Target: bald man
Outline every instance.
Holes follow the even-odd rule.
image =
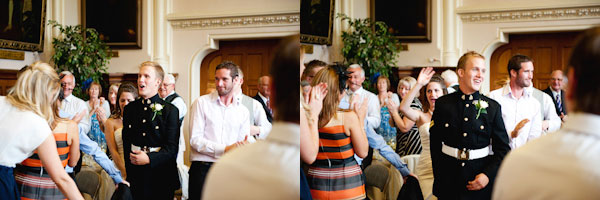
[[[564,103],[564,96],[565,92],[566,91],[562,90],[564,82],[564,76],[562,71],[560,70],[556,70],[552,72],[551,76],[551,80],[549,84],[549,87],[544,90],[543,91],[552,97],[556,110],[558,116],[564,121],[564,118],[567,114],[567,109],[565,104]]]
[[[270,123],[272,123],[273,118],[271,109],[270,104],[270,77],[268,76],[260,76],[258,80],[258,90],[257,94],[252,97],[262,104],[263,108],[267,114],[267,118]]]

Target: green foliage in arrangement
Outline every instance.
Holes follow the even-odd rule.
[[[342,32],[342,39],[343,45],[342,52],[345,64],[358,64],[362,66],[365,71],[365,81],[362,86],[367,90],[374,91],[377,89],[370,83],[375,83],[378,76],[383,75],[389,77],[392,69],[395,65],[396,61],[396,55],[401,49],[399,41],[388,31],[388,27],[384,22],[378,21],[373,21],[369,18],[361,19],[354,19],[350,18],[344,14],[338,13],[336,18],[340,18],[342,22],[347,21],[351,28],[347,31]]]
[[[102,83],[102,74],[106,72],[110,57],[108,46],[102,41],[98,32],[92,28],[85,28],[85,38],[80,25],[72,26],[67,26],[57,23],[56,21],[50,20],[48,24],[60,30],[61,36],[54,38],[52,42],[54,50],[52,60],[58,73],[65,70],[73,73],[76,80],[76,85],[73,92],[74,95],[85,100],[89,98],[85,91],[92,81]]]

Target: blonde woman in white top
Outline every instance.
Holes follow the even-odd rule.
[[[75,183],[66,173],[56,150],[56,143],[49,125],[54,121],[54,113],[51,106],[57,98],[60,87],[58,76],[53,68],[46,63],[36,62],[21,72],[15,85],[9,91],[7,97],[0,97],[0,142],[0,177],[0,181],[5,184],[0,184],[0,199],[19,199],[18,192],[12,170],[16,165],[32,155],[34,150],[38,150],[38,154],[45,167],[45,169],[61,191],[69,199],[83,199]]]

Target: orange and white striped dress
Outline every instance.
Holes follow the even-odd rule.
[[[308,181],[313,199],[365,199],[364,177],[360,167],[355,160],[353,146],[350,137],[345,134],[342,116],[343,112],[338,112],[337,116],[341,119],[334,118],[324,127],[319,129],[319,135],[320,147],[315,162],[309,168],[307,176]]]
[[[26,159],[19,165],[18,164],[15,170],[15,178],[22,200],[39,199],[67,199],[61,192],[44,169],[36,150],[33,155]],[[67,131],[59,133],[53,133],[54,137],[56,141],[57,149],[63,167],[66,166],[70,157],[70,146],[68,143],[68,135]]]

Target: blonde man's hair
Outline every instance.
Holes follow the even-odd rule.
[[[461,69],[465,70],[465,66],[468,59],[473,58],[480,58],[484,60],[485,60],[485,57],[482,55],[474,51],[470,51],[468,52],[467,52],[459,58],[459,60],[457,64],[457,70]]]
[[[30,67],[20,74],[14,86],[8,90],[7,101],[19,109],[25,111],[30,111],[38,115],[46,120],[50,127],[54,122],[54,112],[52,106],[54,102],[57,99],[60,88],[59,78],[55,70],[48,63],[38,62],[33,63]]]
[[[155,70],[157,76],[161,81],[161,83],[164,78],[165,74],[163,69],[161,65],[156,62],[150,61],[145,61],[147,62],[143,62],[140,66],[140,70],[143,67],[148,66],[153,67]]]

